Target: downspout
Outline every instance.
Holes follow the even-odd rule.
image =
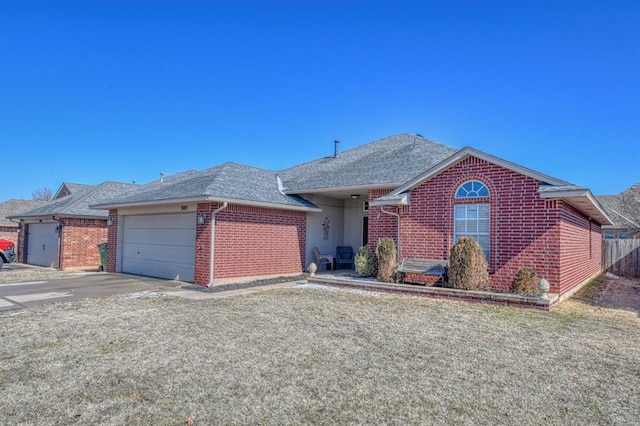
[[[52,219],[60,224],[59,227],[59,231],[58,254],[57,258],[58,257],[57,261],[58,265],[57,269],[62,271],[62,263],[63,241],[63,228],[64,224],[63,221],[59,220],[54,216],[52,216]]]
[[[395,213],[384,209],[384,206],[381,206],[381,211],[386,214],[394,216],[397,218],[397,251],[396,255],[397,259],[396,258],[397,263],[399,261],[400,249],[400,214],[396,212]]]
[[[209,282],[207,286],[209,287],[213,287],[214,275],[214,250],[215,228],[215,215],[220,212],[224,210],[228,207],[228,202],[225,201],[218,209],[214,210],[211,214],[211,221],[210,244],[210,263],[209,268],[210,266],[209,274],[210,278]]]

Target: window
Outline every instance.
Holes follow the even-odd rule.
[[[459,187],[455,194],[455,198],[487,197],[490,195],[488,188],[481,182],[477,181],[468,181]]]
[[[614,231],[603,231],[604,239],[614,239]]]
[[[487,204],[464,204],[454,206],[454,243],[459,238],[465,236],[471,236],[480,244],[487,260],[489,260],[490,250],[490,206]]]
[[[618,232],[618,239],[629,239],[629,235],[627,231],[623,231],[621,230],[619,231]]]

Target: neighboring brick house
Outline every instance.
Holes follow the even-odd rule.
[[[374,247],[380,237],[392,237],[399,244],[399,257],[447,258],[457,236],[472,235],[480,241],[487,255],[494,289],[505,291],[520,267],[533,267],[551,283],[551,292],[566,294],[600,271],[601,226],[611,223],[605,212],[588,190],[469,148],[461,150],[430,141],[418,135],[400,134],[341,152],[337,141],[332,155],[276,172],[229,163],[200,172],[187,172],[145,185],[134,192],[101,203],[92,207],[108,209],[112,224],[109,228],[109,270],[181,279],[203,285],[213,285],[230,278],[300,273],[313,260],[313,248],[318,247],[321,252],[334,253],[337,245],[349,245],[356,251],[363,243]]]
[[[8,217],[18,214],[23,211],[37,207],[45,203],[44,201],[37,201],[17,199],[11,199],[0,204],[0,239],[12,241],[17,247],[19,231],[19,223],[10,220]]]
[[[114,182],[105,182],[96,186],[72,184],[63,184],[53,200],[42,205],[10,216],[14,220],[19,220],[21,232],[18,244],[18,262],[61,269],[75,269],[96,268],[100,266],[100,257],[97,244],[107,241],[107,224],[108,212],[92,209],[88,206],[102,199],[112,197],[135,189],[136,185]]]
[[[602,226],[604,239],[619,239],[640,238],[640,184],[636,184],[631,186],[619,194],[615,195],[604,195],[596,197],[602,205],[609,216],[613,220],[613,224]]]

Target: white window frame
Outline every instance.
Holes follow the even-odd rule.
[[[454,243],[457,242],[458,238],[465,236],[472,236],[481,246],[488,262],[490,258],[491,240],[491,213],[490,204],[483,203],[485,204],[455,204],[454,207],[453,217],[454,223]],[[488,231],[480,231],[480,221],[486,221],[486,224]],[[458,222],[462,220],[465,224],[465,230],[458,230]],[[470,217],[469,215],[471,208],[476,208],[476,213],[475,217]],[[475,222],[475,231],[469,229],[468,223]],[[480,212],[485,209],[486,213],[486,217],[481,217]],[[464,210],[464,217],[458,214],[460,210]],[[480,237],[487,237],[485,238],[478,238]]]

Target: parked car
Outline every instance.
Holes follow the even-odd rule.
[[[4,263],[10,263],[15,261],[16,259],[15,246],[13,242],[6,240],[0,239],[0,267],[1,269]]]

